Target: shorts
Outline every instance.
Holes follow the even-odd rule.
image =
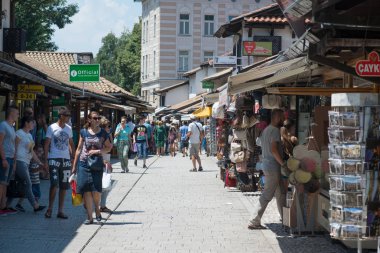
[[[199,157],[200,148],[200,144],[198,143],[195,144],[191,143],[189,144],[190,156],[195,156],[196,158]]]
[[[51,187],[58,187],[63,190],[67,190],[70,188],[69,179],[71,172],[72,165],[70,160],[68,159],[58,158],[48,159]]]
[[[3,185],[9,185],[9,183],[11,179],[12,175],[12,171],[14,160],[15,159],[10,158],[6,158],[6,161],[7,159],[9,165],[8,168],[4,169],[3,170],[2,163],[1,161],[0,164],[0,184]]]
[[[189,147],[189,145],[188,141],[184,140],[183,139],[180,143],[180,149],[187,148]]]

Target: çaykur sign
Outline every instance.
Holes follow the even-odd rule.
[[[380,66],[379,55],[377,52],[373,51],[369,53],[368,58],[367,60],[361,60],[357,62],[355,67],[356,71],[356,72],[359,76],[374,77],[380,77]]]
[[[243,41],[243,55],[246,56],[271,56],[272,54],[272,42],[263,42],[247,41]]]

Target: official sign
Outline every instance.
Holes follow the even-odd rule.
[[[213,64],[215,68],[216,68],[235,67],[237,63],[237,57],[235,56],[215,56],[213,60]]]
[[[379,55],[377,52],[373,51],[369,53],[368,58],[367,60],[360,60],[356,63],[355,70],[356,68],[356,72],[359,76],[374,77],[380,77],[380,66]]]
[[[214,87],[214,82],[210,81],[202,81],[202,88],[205,89],[213,89]]]
[[[18,94],[17,92],[17,96],[16,99],[19,100],[36,100],[36,95],[35,93],[31,93],[19,92]]]
[[[100,65],[98,64],[74,64],[69,66],[69,77],[70,75],[69,81],[72,82],[99,82],[100,76]]]
[[[43,85],[39,85],[29,84],[31,85],[25,84],[19,84],[17,87],[18,92],[22,92],[39,93],[44,93],[45,91],[45,87]]]
[[[243,41],[243,55],[246,56],[272,56],[272,42],[263,42],[247,41]]]

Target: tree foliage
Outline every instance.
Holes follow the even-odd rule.
[[[58,49],[57,45],[52,41],[52,37],[57,26],[61,30],[66,24],[70,24],[72,22],[70,18],[76,14],[79,10],[78,5],[74,4],[67,4],[67,0],[19,0],[15,2],[15,11],[16,27],[25,29],[27,32],[27,50],[44,51],[54,51]]]
[[[140,80],[141,50],[141,22],[135,24],[132,31],[126,31],[122,33],[120,37],[117,37],[111,32],[102,39],[102,45],[97,55],[96,60],[101,66],[101,75],[109,80],[130,91],[136,95],[140,94],[141,84]]]

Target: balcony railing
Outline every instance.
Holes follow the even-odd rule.
[[[184,80],[189,79],[183,75],[188,71],[186,71],[178,70],[177,73],[177,79],[182,80]]]

